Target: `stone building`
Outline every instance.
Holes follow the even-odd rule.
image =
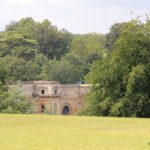
[[[46,111],[49,113],[53,114],[64,115],[76,115],[77,113],[83,105],[83,101],[84,95],[85,95],[89,92],[90,88],[91,87],[87,85],[75,84],[60,84],[60,82],[56,81],[28,81],[24,82],[19,83],[19,87],[26,97],[32,101],[35,106],[35,112],[38,113],[42,113]]]

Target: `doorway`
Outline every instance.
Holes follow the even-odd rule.
[[[62,115],[70,115],[71,113],[69,106],[64,106],[63,108]]]
[[[45,111],[45,105],[43,103],[41,106],[41,113],[44,113]]]

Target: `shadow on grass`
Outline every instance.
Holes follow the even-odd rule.
[[[146,143],[150,146],[150,142]]]

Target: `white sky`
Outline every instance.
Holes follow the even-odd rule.
[[[117,22],[127,21],[136,16],[140,15],[144,15],[145,13],[150,14],[150,0],[0,0],[0,29],[1,31],[5,29],[5,25],[10,23],[10,21],[17,21],[22,18],[27,17],[32,17],[36,21],[41,21],[47,19],[51,21],[53,25],[56,25],[59,29],[64,28],[73,33],[87,33],[91,32],[104,33],[108,32],[111,25]],[[130,13],[133,12],[133,15]]]

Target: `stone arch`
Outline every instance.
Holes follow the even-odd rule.
[[[58,106],[57,103],[54,103],[54,114],[57,114],[58,109],[57,111]]]
[[[62,111],[62,115],[71,115],[72,113],[72,112],[70,104],[65,104],[63,107]]]
[[[78,101],[77,104],[77,109],[80,109],[81,107],[81,101]]]
[[[46,109],[44,104],[42,102],[41,107],[41,113],[44,113]]]

